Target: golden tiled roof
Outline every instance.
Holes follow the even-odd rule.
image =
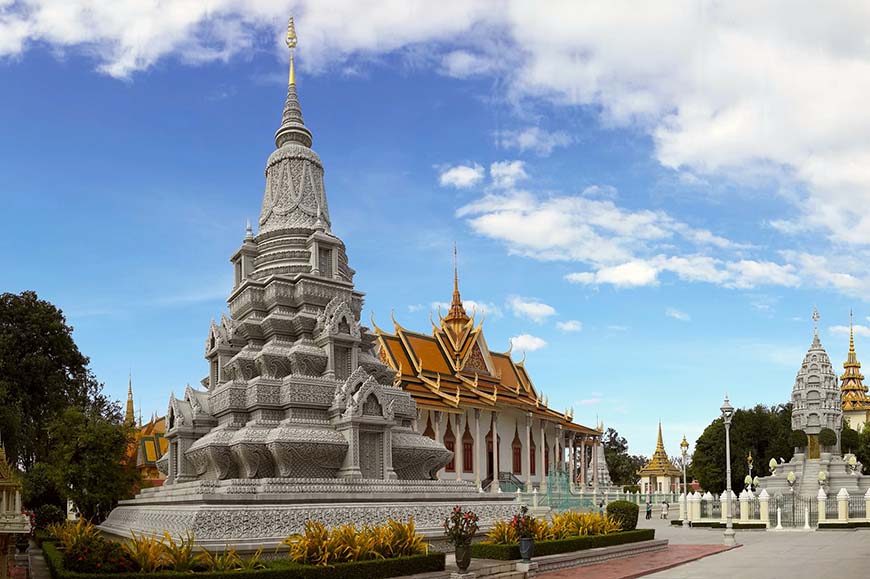
[[[844,411],[863,410],[870,410],[870,398],[867,393],[868,389],[863,383],[864,378],[860,371],[861,365],[857,358],[854,345],[854,336],[853,332],[850,311],[850,341],[847,359],[843,364],[844,372],[841,376],[842,407]]]
[[[643,468],[638,471],[638,476],[659,476],[680,477],[682,473],[669,459],[664,447],[662,437],[661,422],[659,422],[658,431],[658,436],[656,449],[652,458]]]
[[[394,318],[394,334],[386,333],[373,323],[378,340],[380,360],[397,371],[396,384],[412,394],[419,407],[447,411],[468,408],[491,409],[501,407],[512,407],[544,417],[573,431],[593,435],[601,434],[596,430],[573,422],[573,409],[560,412],[550,409],[545,398],[537,392],[524,366],[524,358],[519,362],[512,361],[510,349],[504,353],[490,352],[482,332],[483,319],[475,326],[474,316],[469,317],[463,305],[458,287],[458,277],[454,273],[454,290],[451,306],[446,317],[439,313],[440,325],[432,324],[432,336],[404,329]]]

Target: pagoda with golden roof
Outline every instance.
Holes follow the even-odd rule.
[[[846,360],[843,365],[844,371],[840,378],[841,382],[841,394],[843,414],[853,429],[860,431],[870,419],[870,396],[868,396],[868,387],[863,384],[863,376],[860,371],[861,365],[857,358],[854,343],[854,336],[851,310],[850,312],[850,334],[849,351]]]
[[[658,492],[675,492],[679,490],[681,476],[681,472],[670,460],[664,448],[662,435],[661,422],[659,422],[656,448],[652,458],[637,474],[641,477],[639,483],[643,494]]]
[[[496,353],[489,349],[482,330],[484,315],[477,324],[474,315],[469,316],[463,304],[459,289],[458,274],[454,263],[454,285],[451,303],[446,315],[440,315],[438,325],[430,318],[432,329],[431,335],[404,329],[393,317],[394,333],[386,332],[373,323],[379,346],[379,359],[396,372],[395,384],[412,394],[418,409],[418,430],[454,451],[454,459],[439,473],[439,477],[474,481],[497,492],[499,485],[490,485],[495,472],[501,481],[511,480],[515,486],[546,488],[546,475],[555,467],[575,474],[570,481],[585,480],[587,450],[594,465],[591,472],[598,472],[597,457],[591,450],[601,434],[598,430],[573,422],[573,408],[560,412],[549,407],[547,398],[535,388],[525,366],[525,354],[519,362],[512,361],[511,350]],[[493,451],[493,431],[498,432],[497,452]],[[598,477],[592,474],[595,486]]]

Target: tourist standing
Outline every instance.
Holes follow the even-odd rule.
[[[649,520],[651,519],[652,511],[652,507],[651,503],[648,499],[646,502],[646,519]]]
[[[667,501],[663,501],[662,505],[661,516],[662,519],[667,519],[668,517],[669,503],[668,505]]]

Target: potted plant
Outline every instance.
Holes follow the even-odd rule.
[[[478,515],[470,510],[464,510],[457,504],[445,520],[444,529],[450,544],[454,546],[457,567],[460,573],[464,573],[469,568],[471,557],[471,542],[478,530]]]
[[[519,514],[514,516],[510,524],[515,531],[519,541],[519,545],[520,555],[523,562],[529,562],[533,554],[534,547],[535,525],[535,518],[528,514],[528,508],[523,506]]]

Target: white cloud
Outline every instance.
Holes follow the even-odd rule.
[[[412,313],[419,312],[417,311],[422,311],[424,308],[423,304],[412,304],[407,306],[408,311]]]
[[[528,299],[517,296],[512,296],[508,298],[508,304],[515,316],[527,318],[537,323],[541,323],[547,318],[556,314],[556,310],[549,305],[534,299]]]
[[[774,222],[793,231],[818,231],[841,243],[870,245],[870,123],[870,65],[864,40],[870,35],[870,4],[832,0],[821,13],[816,3],[706,3],[702,9],[690,2],[648,3],[642,6],[628,0],[553,3],[544,10],[528,0],[467,0],[385,0],[377,2],[294,0],[214,0],[207,2],[143,2],[139,0],[1,0],[0,5],[0,56],[17,56],[33,46],[45,45],[61,56],[73,49],[94,59],[100,72],[123,78],[171,57],[188,64],[228,60],[272,44],[277,54],[287,55],[281,44],[287,14],[298,15],[300,70],[320,70],[331,64],[396,52],[424,54],[451,75],[494,74],[506,97],[542,99],[563,107],[582,107],[600,114],[607,126],[626,126],[647,134],[654,142],[656,160],[689,181],[716,176],[737,179],[761,173],[798,186],[793,215]],[[494,66],[499,61],[510,61],[510,66]]]
[[[555,148],[569,145],[573,140],[569,134],[563,131],[550,132],[537,127],[529,127],[522,130],[507,130],[495,132],[496,143],[499,147],[516,149],[521,152],[532,151],[541,156],[549,156]]]
[[[690,321],[691,319],[689,314],[675,308],[670,307],[665,310],[665,315],[674,319],[681,321]]]
[[[829,327],[829,332],[833,334],[844,335],[848,335],[850,331],[850,327],[847,325],[835,325]],[[852,327],[855,335],[866,337],[870,336],[870,326],[860,325],[853,325]]]
[[[475,162],[473,165],[459,165],[443,169],[439,176],[439,182],[441,186],[449,186],[459,188],[469,188],[481,182],[484,177],[484,168]]]
[[[510,341],[514,350],[523,351],[535,351],[543,348],[548,344],[544,339],[527,334],[522,334],[510,338]]]
[[[502,161],[492,163],[490,167],[490,175],[494,187],[501,189],[512,189],[520,181],[528,177],[524,169],[524,161],[515,160],[513,161]]]
[[[589,272],[571,273],[565,276],[567,281],[573,283],[590,285],[607,284],[625,288],[657,285],[657,269],[645,261],[632,261],[615,266],[602,268],[595,272]]]
[[[575,320],[569,320],[562,322],[555,322],[558,329],[564,332],[578,332],[582,331],[583,327],[582,322]]]
[[[591,397],[593,398],[582,399],[575,402],[576,405],[580,406],[584,406],[595,405],[600,404],[604,399],[600,397]]]

